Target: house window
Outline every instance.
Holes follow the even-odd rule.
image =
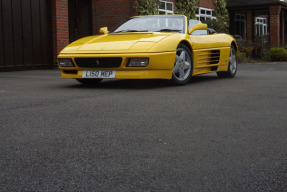
[[[201,7],[199,7],[197,11],[196,18],[197,16],[197,20],[199,20],[203,22],[207,20],[216,19],[215,15],[215,11],[212,9],[205,8]]]
[[[164,15],[174,14],[174,6],[173,2],[165,1],[160,1],[159,8],[159,14]]]
[[[246,20],[245,15],[239,14],[235,14],[235,34],[240,36],[243,38],[241,39],[246,39]]]
[[[268,34],[267,33],[267,18],[261,17],[256,17],[255,20],[256,31],[256,35],[260,36]]]

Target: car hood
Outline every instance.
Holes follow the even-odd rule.
[[[112,34],[94,36],[86,37],[78,40],[72,43],[62,50],[61,53],[107,53],[111,52],[115,53],[120,52],[146,52],[154,46],[154,45],[168,36],[173,35],[170,33],[135,33],[137,34],[131,33],[120,33],[116,34],[114,33],[110,33]]]

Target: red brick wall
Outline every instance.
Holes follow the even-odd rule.
[[[280,19],[281,7],[279,6],[271,6],[270,8],[269,6],[270,22],[270,46],[273,47],[279,46],[281,45],[280,30]]]
[[[166,1],[173,2],[175,7],[176,3],[175,5],[176,1],[176,0],[163,0]]]
[[[138,15],[134,7],[133,8],[135,0],[112,0],[108,1],[104,0],[92,0],[93,20],[93,33],[96,35],[101,27],[106,27],[106,26],[111,30],[119,24],[124,21],[133,16],[134,16]],[[175,6],[176,0],[164,0],[167,1],[174,2],[174,8]]]
[[[96,28],[97,30],[96,24],[97,26],[96,19],[96,0],[92,0],[92,24],[93,34],[96,34],[97,33]]]
[[[69,44],[69,31],[68,12],[68,0],[54,0],[53,3],[52,7],[53,21],[53,36],[54,56],[54,60],[56,60],[56,57],[61,50],[67,45]]]
[[[281,46],[285,46],[286,42],[285,44],[286,41],[285,36],[285,21],[286,23],[285,18],[285,11],[282,10],[281,19],[281,42],[282,42]]]
[[[215,9],[215,7],[213,1],[214,0],[201,0],[200,3],[200,7],[208,8],[211,9]]]
[[[103,0],[93,0],[93,30],[94,34],[98,33],[99,29],[102,27],[108,27],[109,29],[110,30],[116,26],[120,23],[126,20],[130,17],[134,15],[133,1],[131,0],[109,0],[111,1]]]
[[[254,18],[251,10],[247,10],[245,15],[246,17],[246,37],[247,43],[251,43],[253,42],[254,34]]]

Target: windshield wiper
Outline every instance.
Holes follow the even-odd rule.
[[[158,31],[155,32],[182,32],[182,30],[174,29],[161,29]]]
[[[128,30],[124,30],[113,32],[114,33],[127,32],[148,32],[148,30],[134,30],[126,29]]]

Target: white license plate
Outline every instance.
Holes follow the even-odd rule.
[[[90,70],[88,71],[83,71],[82,78],[115,78],[115,75],[116,71],[108,70]]]

